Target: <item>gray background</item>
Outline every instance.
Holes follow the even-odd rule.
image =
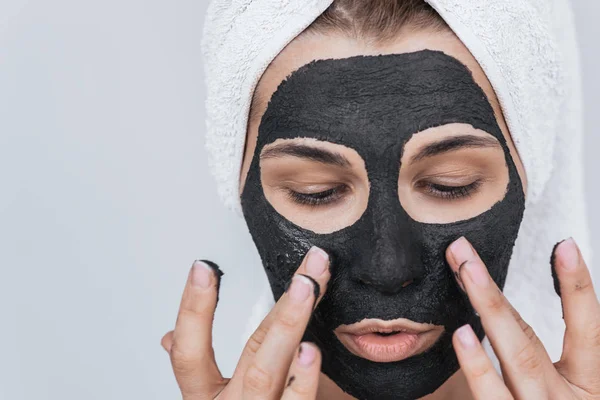
[[[242,345],[239,336],[265,278],[243,222],[221,207],[205,165],[202,67],[199,48],[206,1],[109,0],[90,2],[70,0],[38,1],[0,0],[0,255],[2,274],[0,281],[0,313],[3,322],[0,332],[0,399],[173,399],[179,396],[167,356],[159,344],[161,336],[173,326],[181,292],[190,265],[196,257],[216,260],[226,271],[216,320],[215,349],[224,375],[231,374]],[[582,50],[585,81],[587,146],[586,160],[589,204],[596,205],[600,199],[597,181],[599,139],[593,133],[600,123],[598,61],[600,2],[579,0],[574,2]],[[591,228],[600,226],[600,211],[590,206]],[[593,229],[595,249],[599,248],[600,230]]]

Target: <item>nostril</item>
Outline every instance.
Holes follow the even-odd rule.
[[[418,279],[401,280],[397,279],[378,279],[376,280],[365,277],[358,278],[358,280],[361,284],[372,287],[381,292],[387,294],[397,294],[400,290],[418,282]]]

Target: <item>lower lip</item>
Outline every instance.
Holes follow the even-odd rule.
[[[431,335],[435,335],[434,330],[420,333],[412,333],[400,332],[392,335],[384,336],[373,333],[369,333],[361,335],[354,335],[345,333],[340,335],[340,339],[352,353],[363,358],[376,362],[393,362],[402,360],[410,357],[424,350],[427,343],[428,343]]]

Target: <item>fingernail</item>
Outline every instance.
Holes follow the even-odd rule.
[[[465,237],[461,237],[453,242],[450,246],[450,250],[452,254],[457,265],[461,265],[461,264],[474,258],[474,254],[471,246]]]
[[[207,289],[211,284],[211,279],[213,275],[213,269],[204,262],[197,260],[193,262],[192,271],[192,285],[198,287]]]
[[[456,332],[459,342],[463,348],[468,349],[474,349],[476,346],[478,340],[474,333],[474,332],[469,324],[463,326],[456,330]]]
[[[574,270],[579,263],[579,252],[577,246],[575,242],[571,237],[558,245],[558,247],[556,251],[560,258],[560,265],[566,270]]]
[[[309,298],[311,292],[313,292],[313,285],[310,279],[302,275],[295,275],[292,279],[292,283],[288,291],[290,298],[295,302],[299,303],[303,302]]]
[[[476,285],[482,288],[488,288],[490,281],[490,277],[488,272],[483,264],[479,261],[470,261],[461,266],[465,269],[471,280]]]
[[[300,274],[298,274],[308,279],[312,283],[313,287],[314,301],[316,302],[320,295],[320,285],[315,279],[308,275]]]
[[[314,246],[308,251],[307,258],[306,271],[311,275],[315,277],[319,277],[326,271],[329,258],[328,254],[323,250],[318,247]]]
[[[204,259],[200,260],[196,260],[205,263],[208,267],[212,269],[213,272],[219,280],[224,274],[224,273],[217,264],[211,261]]]
[[[211,268],[213,273],[216,278],[217,299],[217,303],[219,302],[220,294],[220,286],[223,274],[224,275],[225,274],[216,263],[213,262],[205,259],[201,259],[203,260],[198,260],[206,264],[207,266]]]
[[[314,361],[316,357],[316,349],[311,345],[307,343],[301,343],[299,348],[298,355],[298,361],[300,365],[307,367],[311,365]]]

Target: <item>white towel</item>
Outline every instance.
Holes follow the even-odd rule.
[[[581,91],[578,54],[570,5],[566,0],[427,0],[463,42],[480,64],[496,92],[513,139],[524,165],[528,179],[526,210],[511,262],[504,292],[523,317],[534,329],[554,360],[560,356],[564,326],[561,316],[560,300],[554,292],[549,263],[551,251],[555,243],[570,236],[575,238],[589,263],[591,255],[588,236],[583,187]],[[333,0],[214,0],[209,7],[206,19],[203,46],[206,67],[207,99],[207,124],[206,141],[209,157],[209,165],[217,181],[221,198],[231,208],[240,212],[238,181],[244,147],[248,114],[254,89],[265,68],[285,46],[309,25],[331,4]],[[265,294],[255,308],[255,316],[249,327],[255,327],[273,302],[265,280]]]

